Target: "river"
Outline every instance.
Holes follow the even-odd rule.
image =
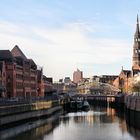
[[[6,136],[14,131],[18,130],[13,128],[10,130],[4,130],[5,133],[1,133],[5,135],[4,136],[3,139],[8,140],[140,140],[140,130],[134,129],[134,128],[127,125],[126,122],[124,113],[120,111],[118,111],[112,108],[94,107],[93,107],[87,112],[73,112],[63,115],[56,119],[53,119],[40,126],[36,128],[14,136],[12,137],[6,138]]]

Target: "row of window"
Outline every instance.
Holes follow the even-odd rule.
[[[24,70],[24,71],[29,72],[30,71],[35,74],[36,74],[36,70],[35,70],[31,68],[30,70],[30,67],[26,67]],[[22,71],[23,71],[23,67],[17,66],[16,69]]]
[[[25,70],[24,71],[29,73],[31,69],[31,72],[35,74],[36,74],[36,69],[29,67],[24,67],[24,70],[23,67],[18,66],[18,64],[15,68],[15,65],[6,65],[6,69],[9,70],[15,70],[16,69],[21,71]]]
[[[25,95],[25,92],[21,91],[18,91],[16,92],[17,96],[21,96]],[[32,94],[36,94],[36,91],[31,91],[31,95]],[[30,94],[29,92],[26,94]]]
[[[31,77],[27,75],[25,76],[24,76],[20,74],[16,74],[16,79],[22,80],[25,79],[23,80],[28,80],[35,81],[36,79],[36,77],[34,76]]]
[[[12,70],[15,69],[15,64],[13,68],[13,65],[6,65],[6,69],[8,70]]]
[[[16,81],[16,86],[17,88],[30,87],[34,89],[36,88],[36,84],[30,83],[17,82]]]
[[[16,82],[16,88],[21,89],[23,88],[23,83],[21,82]]]

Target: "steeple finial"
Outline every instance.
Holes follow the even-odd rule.
[[[137,13],[137,24],[139,24],[139,20],[138,15]]]
[[[123,65],[122,67],[122,72],[123,70]]]

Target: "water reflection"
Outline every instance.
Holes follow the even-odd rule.
[[[128,132],[134,137],[138,140],[140,140],[140,130],[136,129],[132,128],[134,127],[128,126],[127,125]]]
[[[15,127],[0,131],[0,140],[33,140],[31,139],[36,140],[42,140],[44,139],[44,135],[47,135],[53,132],[53,128],[54,130],[59,124],[59,119],[53,118],[55,119],[47,120],[49,119],[40,120],[33,122],[29,122],[25,124],[19,126],[15,126]],[[40,126],[36,128],[32,129],[30,131],[26,131],[29,129],[30,129],[31,125],[36,125],[40,123],[40,121],[41,121],[43,125]],[[23,131],[25,128],[26,130],[25,132],[18,134],[18,132],[16,131],[22,130],[19,128],[22,128]]]
[[[110,108],[92,107],[90,111],[86,112],[75,112],[69,113],[60,117],[61,118],[54,121],[50,121],[39,127],[30,131],[23,133],[12,138],[9,138],[9,140],[38,140],[107,140],[111,139],[116,140],[139,140],[140,138],[140,131],[126,125],[125,117],[123,111],[117,110]]]

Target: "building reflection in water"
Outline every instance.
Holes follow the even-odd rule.
[[[24,133],[18,135],[12,138],[9,138],[9,140],[37,140],[66,140],[75,140],[75,139],[79,140],[88,139],[86,140],[91,140],[93,134],[95,138],[99,139],[104,139],[104,135],[106,138],[110,138],[112,135],[113,140],[122,139],[135,140],[139,138],[140,138],[140,131],[136,130],[133,128],[126,125],[126,121],[124,115],[124,113],[114,109],[113,108],[97,107],[93,106],[90,111],[86,112],[77,112],[69,113],[60,117],[60,119],[55,120],[51,122],[50,121],[41,126]],[[110,133],[111,130],[111,134]]]
[[[124,118],[124,113],[123,111],[115,112],[117,111],[113,108],[107,107],[109,108],[99,107],[95,107],[91,109],[94,109],[90,111],[86,113],[87,112],[83,112],[71,113],[66,117],[63,118],[64,121],[64,118],[67,118],[68,123],[69,121],[69,119],[73,119],[75,123],[83,123],[88,124],[91,128],[94,124],[105,123],[103,124],[108,123],[116,123],[114,122],[118,123],[118,125],[121,131],[122,135],[128,132],[133,133],[134,137],[136,135],[138,135],[139,139],[140,137],[140,133],[137,129],[137,131],[133,131],[136,130],[132,127],[130,130],[126,123],[125,116]]]
[[[140,130],[133,128],[135,127],[127,126],[127,129],[129,133],[133,136],[137,138],[137,140],[139,140],[140,138]]]
[[[94,124],[95,123],[110,123],[115,122],[117,118],[116,119],[115,113],[115,109],[109,108],[103,108],[101,109],[100,107],[99,111],[97,107],[95,110],[95,107],[93,112],[92,110],[86,113],[86,112],[71,113],[69,116],[69,117],[73,117],[74,121],[77,123],[82,123],[80,122],[88,123],[90,126]]]
[[[14,135],[15,136],[11,135],[8,134],[13,134],[15,133],[16,134],[15,131],[17,131],[17,127],[21,127],[19,126],[17,126],[16,128],[16,126],[11,129],[4,130],[4,131],[0,133],[1,134],[0,139],[1,140],[33,140],[31,139],[36,140],[42,140],[44,139],[44,135],[48,135],[48,134],[52,133],[53,129],[55,129],[59,124],[59,119],[54,119],[56,120],[50,121],[46,123],[46,120],[44,120],[44,124],[38,127],[26,132],[20,133],[22,134]],[[31,121],[28,125],[28,129],[30,126],[30,125],[40,122],[38,121],[37,121],[33,123]],[[25,130],[27,127],[26,125]],[[41,121],[43,121],[42,119]]]

